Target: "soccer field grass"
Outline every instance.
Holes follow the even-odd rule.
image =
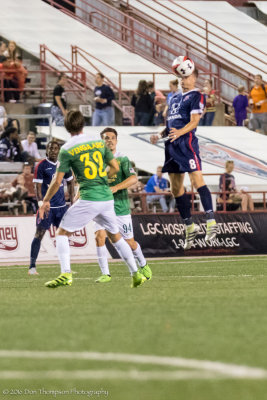
[[[40,399],[59,398],[74,399],[91,398],[119,400],[173,400],[267,400],[267,257],[256,257],[184,259],[155,260],[149,263],[153,272],[152,280],[135,289],[130,289],[130,279],[127,268],[121,263],[111,264],[112,281],[106,284],[97,284],[93,281],[100,275],[96,264],[72,264],[75,272],[73,286],[48,289],[43,284],[60,273],[58,266],[39,266],[40,277],[28,277],[26,267],[14,266],[0,268],[0,398]],[[57,390],[65,393],[53,394],[48,392]]]

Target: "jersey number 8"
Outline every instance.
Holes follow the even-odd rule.
[[[190,159],[189,162],[190,166],[190,170],[191,168],[192,170],[197,168],[196,165],[196,163],[194,159]]]
[[[80,161],[84,163],[85,167],[84,172],[85,177],[88,179],[95,179],[98,173],[99,177],[103,177],[107,175],[107,173],[103,168],[103,160],[102,155],[99,151],[95,151],[92,156],[92,157],[94,161],[90,161],[90,154],[88,153],[82,154],[80,157]]]

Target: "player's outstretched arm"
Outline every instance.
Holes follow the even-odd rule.
[[[170,131],[169,138],[171,139],[171,143],[172,142],[181,136],[191,131],[197,127],[202,114],[191,114],[191,118],[189,123],[182,128],[180,129],[171,128]]]
[[[120,183],[114,186],[110,187],[110,188],[113,194],[120,190],[127,189],[131,186],[135,185],[136,184],[138,180],[136,175],[132,175],[130,176]]]

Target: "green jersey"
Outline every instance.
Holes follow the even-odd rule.
[[[57,171],[62,172],[67,172],[71,167],[80,187],[80,197],[82,200],[99,201],[104,201],[113,200],[113,196],[108,184],[106,168],[107,165],[114,157],[112,153],[105,145],[104,141],[100,140],[98,135],[96,136],[85,134],[80,134],[74,136],[62,146],[59,155],[59,159]]]
[[[112,177],[109,181],[110,186],[114,186],[122,182],[126,179],[132,175],[135,175],[135,172],[127,156],[123,156],[121,153],[117,152],[114,155],[119,165],[119,170],[117,174]],[[130,205],[128,193],[128,189],[123,189],[113,194],[114,198],[114,204],[115,212],[117,216],[130,214]]]

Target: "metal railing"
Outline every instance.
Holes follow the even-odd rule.
[[[171,31],[169,27],[155,20],[149,16],[142,14],[136,9],[131,9],[142,18],[147,17],[158,28],[156,29],[141,22],[132,16],[115,8],[101,0],[81,0],[81,3],[91,11],[86,10],[82,7],[73,4],[68,0],[62,0],[67,4],[72,4],[75,8],[76,14],[65,9],[63,5],[59,6],[52,0],[48,0],[49,4],[56,6],[66,13],[86,24],[110,38],[118,42],[131,51],[139,54],[163,68],[171,72],[170,66],[174,58],[178,52],[185,54],[194,58],[201,75],[205,78],[214,77],[215,89],[218,93],[218,97],[223,99],[229,105],[232,101],[232,95],[228,95],[226,89],[221,97],[222,85],[237,90],[237,85],[222,76],[220,65],[216,65],[216,73],[214,69],[215,64],[210,62],[207,57],[207,50],[213,42],[209,35],[214,35],[210,30],[209,26],[216,26],[205,21],[205,33],[203,37],[208,41],[202,49],[200,44],[187,39],[176,32]],[[248,90],[254,76],[246,71],[240,69],[240,67],[231,63],[227,60],[217,56],[217,63],[222,63],[231,71],[243,79],[245,82]],[[146,2],[145,6],[150,7],[150,5]],[[144,4],[141,0],[138,2]],[[209,49],[209,55],[212,55]],[[204,81],[200,79],[201,84]]]

